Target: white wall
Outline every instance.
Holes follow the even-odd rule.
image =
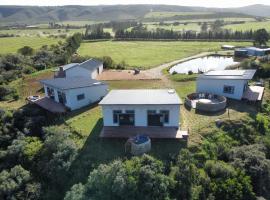
[[[147,111],[150,110],[156,110],[158,114],[160,110],[169,110],[169,122],[168,124],[164,124],[164,126],[173,127],[179,127],[180,119],[179,121],[180,111],[180,105],[103,105],[102,108],[103,116],[104,126],[118,126],[118,124],[114,124],[113,121],[113,110],[122,110],[123,114],[126,110],[134,110],[135,112],[135,126],[147,126]]]
[[[97,75],[98,75],[97,70],[98,69],[96,69],[92,71],[86,69],[81,67],[79,65],[74,67],[73,67],[65,71],[66,77],[77,77],[79,76],[89,78],[89,77],[93,79],[96,79]],[[103,64],[102,64],[98,67],[99,69],[99,74],[101,74],[103,70]]]
[[[67,90],[65,91],[67,100],[67,102],[66,106],[73,110],[83,107],[90,104],[101,100],[108,92],[108,85],[104,84],[100,85],[98,85],[90,87],[83,88],[79,88]],[[81,95],[79,94],[84,94],[85,96],[85,98],[81,100],[77,100],[77,95]]]
[[[77,77],[79,76],[88,78],[90,77],[91,79],[91,71],[90,71],[78,66],[74,66],[76,67],[73,67],[65,71],[67,79],[69,77]]]
[[[246,80],[220,80],[208,79],[210,80],[204,79],[197,79],[197,92],[206,92],[224,96],[230,98],[234,99],[241,100],[243,95],[244,87],[247,82]],[[234,94],[223,93],[224,85],[230,86],[234,86],[235,87],[234,92]]]
[[[66,97],[66,102],[65,106],[69,107],[72,111],[73,110],[86,106],[90,104],[98,101],[102,99],[108,92],[108,85],[104,84],[100,85],[98,85],[89,87],[72,89],[66,90],[61,90],[54,88],[55,96],[55,101],[58,102],[59,102],[57,91],[61,91],[61,92],[65,93]],[[85,96],[85,98],[81,100],[77,100],[77,95],[81,95],[79,94],[84,94]],[[45,84],[44,87],[46,92],[45,94],[47,97],[47,89]],[[51,88],[53,87],[48,86]]]

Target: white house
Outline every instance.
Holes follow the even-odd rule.
[[[257,70],[223,70],[219,71],[210,71],[206,73],[200,75],[197,79],[197,92],[210,93],[224,96],[230,98],[234,99],[241,100],[245,92],[247,91],[248,87],[248,81],[252,79],[256,71]]]
[[[181,101],[180,99],[174,90],[160,89],[138,89],[136,90],[112,90],[109,94],[105,96],[99,104],[102,106],[103,118],[104,127],[118,127],[122,126],[139,127],[170,127],[179,128],[179,123],[180,107]]]
[[[101,74],[103,70],[103,63],[100,61],[92,58],[82,63],[73,63],[62,66],[59,67],[59,69],[55,75],[55,78],[60,78],[79,77],[84,77],[94,79],[96,79],[97,75]]]
[[[40,80],[44,87],[46,97],[52,99],[56,102],[63,104],[71,110],[74,110],[83,107],[92,103],[97,102],[103,98],[107,94],[108,90],[108,85],[102,82],[88,78],[82,77],[71,77],[67,78],[58,78],[46,80]]]

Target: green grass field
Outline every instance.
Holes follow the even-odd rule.
[[[221,45],[227,42],[189,42],[177,41],[167,42],[149,41],[145,42],[139,41],[128,41],[124,42],[120,41],[106,41],[104,42],[88,42],[82,43],[78,51],[80,55],[97,57],[110,56],[115,62],[119,62],[124,61],[131,66],[136,66],[142,68],[149,68],[168,62],[179,59],[198,54],[199,53],[209,51],[216,51],[220,50]],[[251,45],[248,43],[242,43],[230,42],[227,44],[236,45]]]
[[[230,29],[234,31],[247,31],[253,29],[251,30],[256,30],[264,28],[268,31],[270,31],[270,21],[265,21],[263,22],[247,22],[243,24],[241,24],[227,25],[222,28],[226,29]]]
[[[29,46],[35,49],[37,49],[44,45],[48,45],[55,44],[62,39],[49,38],[45,37],[10,37],[8,38],[0,38],[0,45],[1,49],[0,50],[0,54],[15,53],[16,53],[18,49],[24,46]]]
[[[144,17],[145,18],[164,18],[168,17],[181,16],[187,16],[198,15],[202,15],[213,14],[210,12],[151,12],[147,13]]]
[[[54,29],[43,28],[39,29],[16,29],[0,30],[0,34],[12,34],[20,36],[40,36],[57,35],[64,34],[71,35],[77,32],[84,33],[85,31],[85,29],[84,28],[76,29],[71,29],[65,30],[67,29]]]
[[[146,25],[144,26],[146,26],[148,30],[153,31],[154,31],[158,28],[163,29],[177,31],[189,31],[187,30],[197,31],[199,32],[201,28],[199,24],[198,26],[198,23],[188,23],[187,25],[181,24],[175,26],[171,24],[167,25],[150,24]]]

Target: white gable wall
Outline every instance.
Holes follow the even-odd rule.
[[[224,96],[230,98],[234,99],[241,100],[243,95],[245,85],[247,84],[247,80],[235,80],[217,79],[197,79],[197,92],[206,92]],[[223,92],[224,86],[225,85],[229,86],[233,86],[235,87],[234,92],[234,94],[230,94],[226,93]]]
[[[66,106],[73,110],[83,107],[90,104],[101,100],[108,92],[108,85],[106,85],[102,84],[104,85],[99,85],[95,86],[82,88],[70,89],[65,91],[66,94],[67,102]],[[79,100],[78,101],[77,96],[81,94],[85,94],[85,98],[81,100]]]
[[[79,66],[80,65],[76,66],[72,67],[73,68],[68,69],[65,71],[66,77],[85,77],[89,78],[89,77],[93,79],[96,79],[97,75],[102,73],[103,69],[103,64],[102,64],[98,67],[98,71],[97,69],[95,69],[91,71]]]
[[[180,122],[179,118],[180,114],[180,105],[102,105],[103,119],[104,126],[118,126],[118,124],[114,124],[113,121],[113,111],[116,110],[121,110],[123,114],[127,110],[134,110],[135,112],[135,126],[142,127],[148,126],[147,125],[147,111],[150,110],[156,110],[158,114],[161,110],[169,110],[169,123],[165,124],[164,125],[164,126],[169,127],[179,127],[179,122]]]
[[[71,77],[84,77],[88,78],[90,77],[91,79],[91,73],[90,71],[78,66],[74,66],[76,67],[73,67],[69,69],[68,68],[65,72],[66,76],[66,78]]]

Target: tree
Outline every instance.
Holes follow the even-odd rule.
[[[211,181],[209,185],[210,193],[216,198],[214,199],[232,200],[230,199],[239,200],[256,200],[255,195],[253,191],[250,179],[250,177],[246,176],[243,171],[238,170],[229,164],[225,163],[226,162],[218,161],[208,160],[205,165],[205,170],[208,175],[211,179]]]
[[[0,199],[16,199],[21,200],[26,199],[30,199],[30,200],[39,198],[40,190],[40,185],[37,183],[33,182],[31,176],[30,172],[26,170],[19,165],[18,165],[8,170],[3,170],[0,174]]]
[[[201,32],[207,32],[208,26],[206,22],[204,22],[201,26]]]
[[[56,127],[49,127],[44,129],[45,135],[45,140],[40,152],[39,156],[37,160],[37,167],[42,178],[50,183],[57,185],[64,185],[68,178],[68,173],[72,163],[75,159],[77,155],[77,147],[73,140],[70,137],[70,133],[60,128]]]
[[[19,49],[18,48],[18,53],[22,54],[24,56],[29,56],[33,55],[34,51],[34,49],[28,46],[25,46],[23,47]]]
[[[132,200],[141,199],[150,200],[154,199],[159,200],[170,199],[170,190],[173,180],[164,174],[164,168],[161,162],[149,156],[145,155],[140,158],[136,157],[124,162],[119,160],[113,162],[107,165],[101,165],[96,169],[91,172],[85,185],[79,184],[73,186],[71,190],[65,195],[65,200],[83,200],[92,199],[99,200],[97,199],[123,200],[128,199]]]
[[[230,158],[232,165],[245,171],[245,173],[251,177],[252,185],[257,196],[262,196],[269,200],[270,196],[270,160],[266,159],[266,154],[264,153],[268,150],[261,144],[254,144],[252,145],[246,145],[238,147],[233,148],[231,153]]]
[[[261,29],[257,30],[254,34],[254,45],[257,46],[267,45],[267,43],[269,39],[269,33],[264,29]]]

